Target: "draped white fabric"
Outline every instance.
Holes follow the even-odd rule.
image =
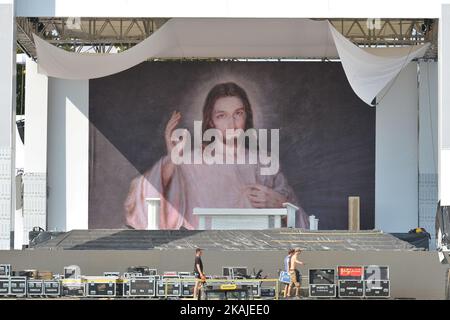
[[[282,58],[294,58],[298,57],[307,58],[338,57],[337,52],[326,21],[315,21],[307,19],[193,19],[175,18],[170,20],[149,37],[137,45],[119,54],[79,54],[63,51],[34,35],[40,72],[50,76],[67,79],[91,79],[101,77],[122,71],[150,58],[189,58],[193,57],[204,58],[257,58],[261,57]]]
[[[383,50],[375,49],[363,50],[347,39],[330,24],[329,25],[342,64],[348,80],[355,93],[365,102],[370,105],[375,97],[388,85],[411,60],[424,55],[430,44],[401,48],[387,48]]]
[[[38,71],[48,76],[65,79],[78,80],[99,78],[120,72],[132,67],[152,57],[165,57],[165,53],[171,53],[177,56],[181,52],[176,42],[176,38],[171,33],[171,28],[164,28],[164,26],[159,30],[162,32],[156,32],[148,38],[130,49],[120,53],[99,54],[85,53],[75,53],[66,51],[58,48],[50,44],[46,41],[34,35],[37,53]]]
[[[408,48],[392,48],[362,49],[353,44],[338,32],[326,20],[318,21],[306,19],[215,19],[172,18],[152,35],[137,45],[121,53],[99,54],[67,52],[34,35],[37,53],[39,72],[53,77],[78,80],[99,78],[120,72],[132,67],[150,58],[298,58],[340,58],[350,84],[357,95],[368,104],[396,75],[408,62],[424,53],[427,46],[416,46]]]

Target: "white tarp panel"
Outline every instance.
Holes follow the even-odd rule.
[[[421,46],[405,48],[394,48],[362,49],[353,44],[338,32],[325,20],[318,21],[307,19],[206,19],[175,18],[170,20],[151,36],[130,49],[118,54],[96,54],[67,52],[52,45],[38,37],[34,36],[38,56],[39,72],[53,77],[78,80],[99,78],[120,72],[136,65],[150,58],[296,58],[341,58],[347,76],[352,87],[360,98],[369,104],[373,99],[399,72],[409,61],[425,53],[427,46]]]
[[[390,51],[384,50],[372,49],[367,51],[360,48],[347,39],[330,24],[330,29],[344,69],[348,80],[355,93],[365,102],[370,105],[372,101],[381,90],[387,86],[411,60],[424,55],[430,44],[402,48],[390,49]]]
[[[67,79],[91,79],[105,76],[122,71],[150,58],[189,58],[193,57],[202,58],[257,58],[261,57],[284,58],[305,58],[338,57],[337,52],[326,21],[315,21],[307,19],[189,19],[178,18],[170,20],[148,38],[130,49],[118,54],[88,54],[72,53],[59,49],[38,37],[34,36],[38,56],[39,72],[55,77]]]

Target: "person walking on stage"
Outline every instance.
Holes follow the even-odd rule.
[[[295,286],[296,292],[296,297],[299,298],[300,296],[300,290],[301,282],[300,284],[301,279],[301,275],[298,269],[297,270],[297,265],[304,265],[303,261],[298,260],[298,258],[301,252],[301,248],[296,248],[290,260],[289,272],[290,278],[290,289],[294,286]],[[289,289],[287,296],[288,297],[290,297],[290,291]]]
[[[284,269],[287,274],[289,274],[290,264],[291,258],[294,253],[294,249],[290,248],[292,249],[289,249],[288,254],[284,259]],[[290,282],[285,284],[284,294],[284,298],[286,298],[288,295],[288,291],[290,294],[291,288]]]
[[[197,248],[195,254],[194,271],[194,275],[196,280],[194,288],[194,293],[193,297],[194,299],[198,299],[199,295],[199,291],[206,279],[206,278],[203,272],[203,265],[201,257],[203,253],[203,251],[201,248]]]

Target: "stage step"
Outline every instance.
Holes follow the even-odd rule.
[[[421,250],[391,235],[378,231],[360,231],[356,232],[334,231],[307,231],[300,229],[237,230],[131,230],[127,229],[113,230],[99,229],[101,230],[75,230],[61,234],[50,240],[35,244],[29,248],[36,250],[140,250],[163,249],[192,249],[198,247],[221,250],[284,250],[291,247],[301,247],[306,250],[317,251],[345,251],[368,250]]]

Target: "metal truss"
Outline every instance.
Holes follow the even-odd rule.
[[[32,35],[33,33],[53,44],[66,50],[75,52],[79,52],[88,50],[100,53],[107,53],[114,49],[121,51],[125,50],[140,42],[149,36],[165,23],[169,19],[133,18],[135,19],[109,18],[84,18],[80,19],[72,18],[17,18],[17,41],[21,48],[30,56],[36,58],[36,51]]]
[[[104,53],[122,51],[127,49],[144,40],[170,19],[163,18],[86,18],[17,18],[17,41],[20,47],[31,57],[36,58],[36,51],[32,36],[33,32],[53,44],[69,51],[78,52],[86,51]],[[428,59],[437,59],[437,20],[427,19],[379,19],[374,20],[360,19],[331,19],[330,22],[345,36],[361,47],[394,47],[420,44],[431,41],[432,45],[425,56]]]
[[[362,47],[394,47],[410,45],[416,45],[431,42],[431,46],[424,57],[428,59],[437,59],[437,53],[438,25],[438,20],[428,19],[331,19],[330,21],[337,30],[356,44]]]

